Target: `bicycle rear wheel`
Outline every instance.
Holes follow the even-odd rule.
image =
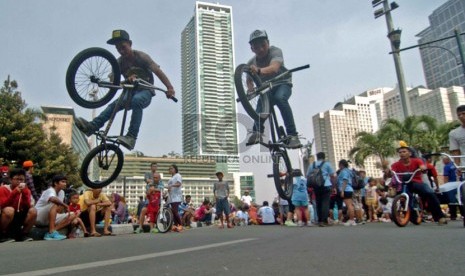
[[[85,185],[91,188],[102,188],[108,185],[117,178],[123,167],[124,157],[122,150],[116,144],[101,144],[89,152],[84,159],[80,171],[80,176]]]
[[[171,230],[171,228],[173,224],[173,214],[170,208],[164,207],[157,212],[156,222],[156,226],[160,233],[165,233]]]
[[[116,85],[120,85],[120,70],[119,65],[115,57],[108,51],[102,48],[87,48],[76,55],[71,62],[66,73],[66,84],[67,90],[70,96],[75,103],[85,108],[98,108],[108,103],[114,96],[117,90],[116,88],[107,88],[98,86],[98,82],[104,82]]]
[[[292,169],[290,160],[288,156],[287,151],[283,151],[275,152],[273,155],[273,171],[275,186],[280,197],[287,200],[291,200],[293,189],[293,184]]]
[[[241,64],[236,68],[234,78],[237,94],[242,105],[247,113],[253,120],[257,121],[260,119],[264,120],[264,119],[268,118],[270,111],[270,105],[268,93],[261,94],[250,92],[261,85],[261,80],[256,76],[250,73],[249,66],[245,64]]]
[[[394,199],[392,203],[392,207],[391,212],[392,219],[397,226],[402,227],[406,226],[408,223],[410,219],[411,212],[410,208],[406,204],[407,200],[405,196],[403,195],[397,195]]]

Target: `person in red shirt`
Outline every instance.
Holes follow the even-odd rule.
[[[31,203],[31,193],[25,183],[26,177],[26,172],[22,169],[14,169],[10,171],[11,184],[0,186],[0,207],[1,209],[0,242],[11,242],[15,239],[18,241],[31,241],[32,239],[28,235],[36,220],[37,212]]]
[[[439,201],[435,194],[430,185],[423,183],[422,177],[420,173],[416,173],[408,187],[410,191],[418,194],[421,198],[421,199],[426,201],[433,216],[433,219],[440,225],[446,224],[447,222],[444,215],[441,210]],[[413,172],[419,168],[425,173],[427,169],[426,166],[422,159],[416,158],[411,157],[412,153],[409,147],[405,146],[401,146],[401,147],[397,149],[400,159],[400,160],[391,165],[391,170],[398,173]]]

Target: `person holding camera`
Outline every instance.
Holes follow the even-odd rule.
[[[31,192],[26,185],[26,171],[22,169],[13,169],[10,173],[11,184],[0,186],[0,206],[1,210],[0,231],[0,242],[29,241],[33,241],[28,235],[36,220],[37,212],[31,203]]]

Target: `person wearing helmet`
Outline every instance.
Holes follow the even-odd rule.
[[[133,82],[136,78],[140,78],[153,84],[154,80],[153,73],[157,76],[162,83],[166,86],[167,90],[166,97],[169,98],[174,97],[175,92],[168,78],[157,63],[146,53],[132,49],[132,42],[128,33],[124,30],[114,30],[112,33],[112,38],[107,41],[107,44],[114,45],[121,56],[118,59],[118,63],[121,69],[121,74],[125,77],[126,81]],[[118,137],[118,142],[130,150],[134,148],[142,120],[143,113],[143,109],[149,106],[154,95],[150,90],[144,89],[140,89],[134,92],[131,102],[132,115],[127,135]],[[108,121],[116,106],[117,100],[112,103],[98,116],[90,122],[82,118],[76,119],[76,126],[85,134],[89,136],[102,127]],[[118,106],[118,111],[122,110],[124,106]]]
[[[287,70],[284,65],[283,53],[280,48],[270,45],[267,34],[265,30],[256,30],[251,33],[249,41],[251,49],[255,56],[248,61],[248,64],[252,73],[258,75],[262,81],[268,80]],[[269,93],[272,104],[277,105],[281,113],[285,125],[288,138],[288,148],[300,148],[302,145],[299,139],[294,120],[293,113],[288,101],[292,93],[292,78],[290,74],[288,77],[282,79]],[[264,130],[264,120],[254,122],[253,132],[248,139],[248,144],[252,144],[259,143],[262,138]],[[257,109],[257,114],[261,111]]]

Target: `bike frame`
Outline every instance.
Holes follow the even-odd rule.
[[[408,185],[412,181],[414,176],[419,172],[420,172],[420,169],[418,169],[413,172],[400,173],[393,171],[393,175],[395,178],[397,182],[402,184],[402,193],[399,195],[402,195],[406,197],[406,206],[408,206],[408,208],[413,207],[409,205],[410,201],[410,197],[408,192],[411,192],[413,195],[413,192],[408,190],[407,184]],[[405,180],[400,181],[399,176],[408,176],[406,175],[411,175],[409,179],[405,181]]]

